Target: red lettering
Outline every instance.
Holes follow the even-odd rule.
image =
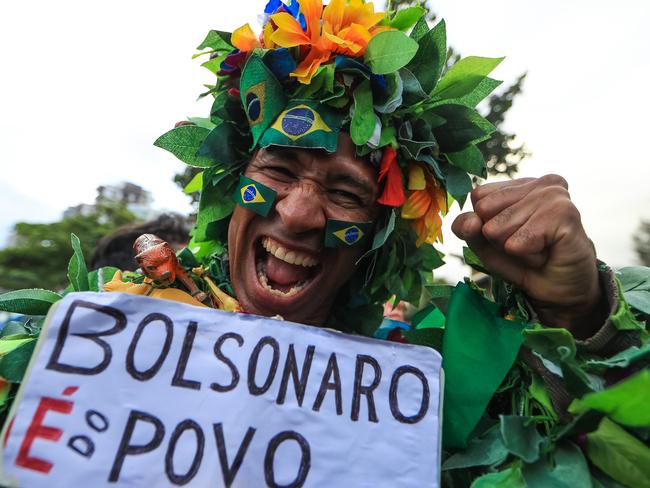
[[[71,414],[74,402],[47,397],[43,397],[40,401],[33,418],[22,441],[16,461],[16,465],[21,467],[48,474],[54,465],[50,462],[40,458],[30,456],[30,450],[34,441],[39,438],[55,442],[59,440],[63,433],[61,429],[49,426],[43,425],[44,419],[48,411],[53,411],[64,414]]]

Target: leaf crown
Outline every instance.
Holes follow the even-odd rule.
[[[476,145],[487,139],[496,128],[476,111],[476,105],[502,83],[487,76],[504,58],[465,57],[448,68],[445,20],[429,28],[420,5],[389,13],[375,12],[373,4],[362,0],[332,0],[324,7],[321,0],[269,0],[261,17],[263,28],[259,36],[247,24],[230,33],[212,30],[198,47],[199,55],[210,58],[201,65],[216,75],[216,83],[200,96],[214,97],[209,118],[194,118],[161,136],[154,144],[171,152],[188,165],[202,169],[186,190],[201,190],[199,208],[192,244],[199,258],[218,261],[224,281],[228,272],[224,268],[226,229],[234,204],[230,198],[254,148],[277,144],[336,151],[336,136],[341,129],[349,133],[359,156],[367,156],[378,168],[378,179],[382,189],[378,202],[385,207],[383,220],[378,224],[370,250],[348,290],[342,290],[340,303],[345,307],[361,307],[378,303],[393,295],[411,301],[418,301],[423,285],[432,279],[431,270],[443,264],[442,255],[433,248],[434,241],[442,242],[442,217],[454,200],[462,207],[472,186],[471,175],[487,177],[485,158]]]

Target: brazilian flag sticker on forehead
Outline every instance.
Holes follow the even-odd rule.
[[[292,100],[284,110],[264,133],[259,142],[260,147],[266,147],[272,145],[306,148],[323,149],[329,152],[336,152],[339,130],[342,123],[343,117],[338,111],[310,100]]]
[[[253,147],[257,144],[258,140],[271,123],[275,120],[285,107],[287,102],[281,84],[265,64],[261,57],[253,54],[247,62],[242,72],[240,83],[241,100],[246,113],[253,138]]]
[[[254,180],[242,175],[239,180],[239,183],[234,194],[234,199],[237,204],[254,212],[266,218],[273,205],[277,195],[274,190]]]
[[[361,223],[334,220],[328,219],[325,234],[325,246],[331,248],[352,246],[363,242],[368,235],[371,229],[372,223],[367,222]]]

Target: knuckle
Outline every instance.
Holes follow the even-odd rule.
[[[538,240],[537,234],[527,227],[522,227],[513,234],[504,244],[504,248],[508,253],[519,254],[534,251],[537,238]]]
[[[544,184],[550,186],[558,186],[568,190],[568,183],[565,178],[559,175],[555,174],[549,174],[544,176],[540,177],[539,181]]]

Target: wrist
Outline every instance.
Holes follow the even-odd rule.
[[[571,332],[575,338],[580,340],[588,338],[595,334],[606,321],[609,315],[609,308],[603,287],[598,277],[583,299],[564,305],[541,303],[531,300],[531,304],[542,324],[549,327],[560,327],[565,328]]]

